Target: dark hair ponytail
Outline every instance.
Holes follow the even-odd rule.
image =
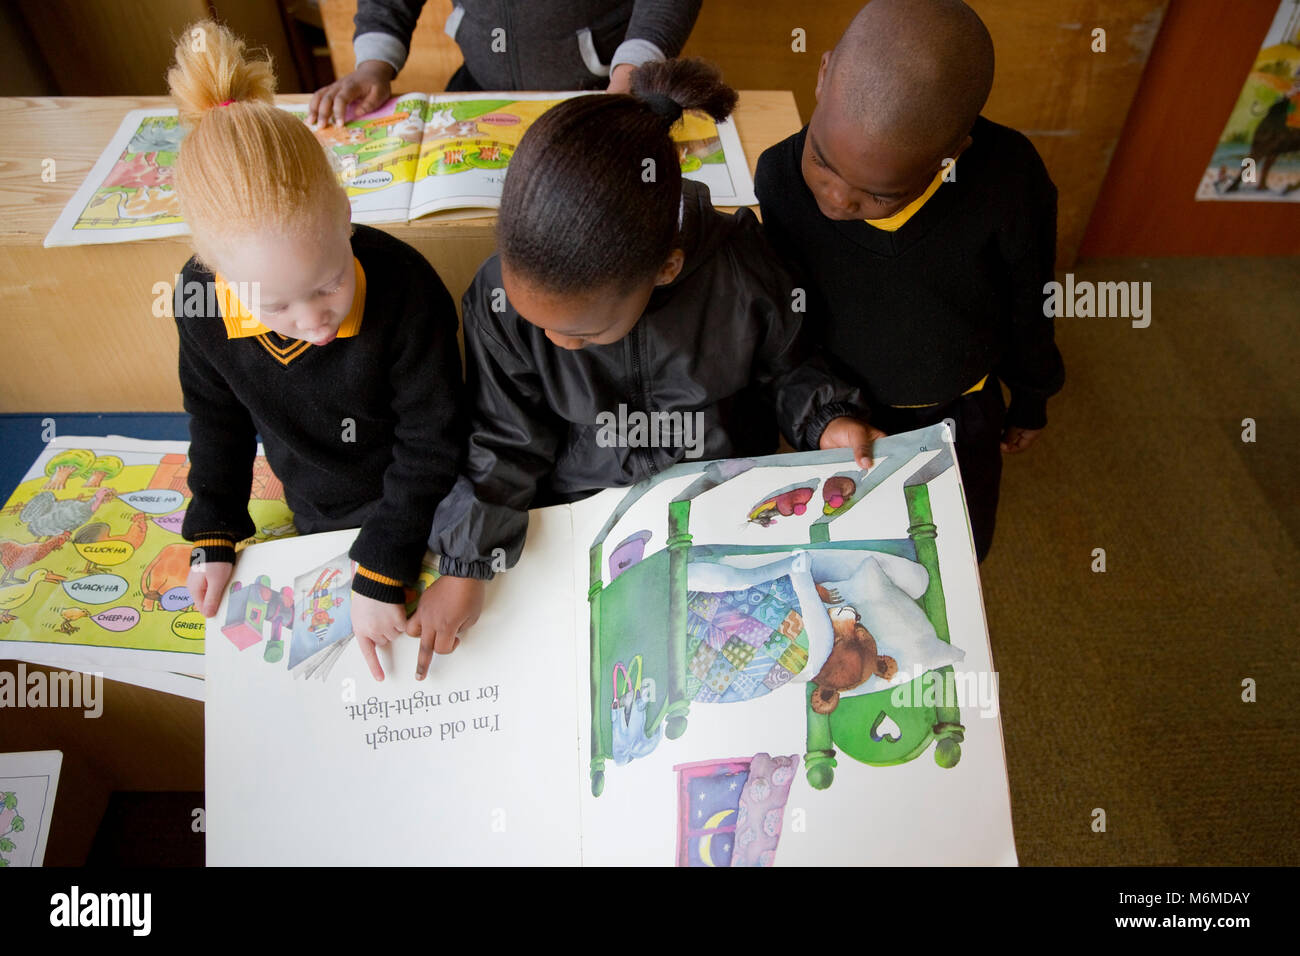
[[[680,59],[647,63],[632,73],[631,95],[640,100],[668,123],[669,127],[687,110],[699,111],[719,122],[727,118],[735,108],[738,96],[736,91],[725,84],[717,67],[703,59]],[[676,108],[670,111],[662,109],[664,103]]]
[[[679,157],[669,131],[685,110],[698,110],[721,122],[733,111],[738,94],[724,83],[717,68],[700,59],[648,63],[633,72],[632,94],[597,94],[575,97],[548,110],[527,130],[510,162],[498,215],[498,245],[503,262],[513,271],[552,292],[565,293],[614,285],[624,289],[653,275],[667,258],[677,234],[681,177]]]

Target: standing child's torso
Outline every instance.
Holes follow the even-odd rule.
[[[980,118],[972,132],[972,144],[956,163],[954,181],[946,182],[897,230],[890,232],[861,221],[832,221],[821,214],[799,171],[806,130],[773,148],[760,160],[759,187],[766,223],[780,247],[815,289],[822,307],[814,322],[817,338],[847,373],[866,386],[874,399],[888,404],[915,405],[948,401],[989,374],[1005,346],[1011,300],[1013,267],[1008,260],[1029,251],[1021,249],[1029,240],[1029,218],[1055,215],[1037,197],[1055,193],[1030,145],[1020,134]]]

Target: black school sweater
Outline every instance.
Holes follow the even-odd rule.
[[[462,381],[454,303],[435,271],[415,249],[379,230],[358,224],[351,247],[367,278],[364,311],[358,333],[317,347],[275,335],[230,339],[220,314],[205,300],[200,310],[182,296],[193,281],[205,286],[214,277],[191,260],[183,268],[174,306],[180,342],[179,373],[191,433],[189,486],[194,497],[184,517],[182,535],[205,550],[207,560],[233,560],[233,544],[255,533],[248,509],[257,434],[261,437],[270,466],[282,483],[299,532],[309,533],[361,526],[350,555],[367,573],[354,574],[354,591],[392,604],[402,601],[401,583],[416,580],[436,506],[454,484],[463,449]],[[298,354],[286,363],[272,354],[267,344]]]
[[[955,182],[947,182],[898,230],[891,233],[859,221],[833,221],[822,215],[799,169],[808,127],[764,152],[757,163],[756,189],[769,239],[811,285],[810,297],[821,301],[809,314],[823,318],[816,332],[830,357],[879,404],[914,406],[947,404],[992,372],[1009,386],[1012,398],[1005,423],[1031,429],[1046,425],[1046,400],[1064,384],[1063,362],[1054,341],[1054,320],[1043,315],[1044,284],[1053,280],[1056,232],[1056,190],[1032,144],[1021,133],[979,117],[972,131],[972,143],[957,161]]]

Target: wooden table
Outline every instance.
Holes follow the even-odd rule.
[[[5,153],[0,166],[0,314],[6,369],[0,377],[0,412],[181,411],[181,395],[176,376],[176,334],[172,320],[152,316],[154,282],[171,282],[190,254],[186,236],[118,244],[42,248],[44,237],[130,109],[170,106],[167,97],[106,97],[102,98],[0,98],[0,137]],[[480,263],[494,250],[494,216],[459,219],[425,219],[380,227],[422,251],[458,301]],[[793,95],[786,91],[743,91],[734,118],[751,171],[763,150],[799,129],[801,123]],[[56,182],[42,182],[43,159],[54,159]],[[304,96],[280,97],[281,102],[304,102]]]

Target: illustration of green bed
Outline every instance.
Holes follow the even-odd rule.
[[[965,653],[951,644],[930,499],[931,482],[953,469],[952,447],[941,424],[904,443],[887,437],[876,442],[875,465],[868,473],[849,463],[834,474],[825,474],[838,453],[816,452],[765,470],[763,459],[700,463],[697,478],[667,503],[667,539],[652,551],[652,532],[639,528],[606,551],[606,540],[628,512],[660,483],[657,478],[630,489],[594,540],[589,553],[591,740],[590,778],[593,796],[603,793],[607,759],[622,765],[686,734],[692,704],[740,704],[770,693],[803,693],[806,718],[805,772],[811,787],[824,790],[832,783],[837,752],[874,767],[906,763],[933,748],[937,765],[951,769],[960,759],[963,734],[952,667]],[[807,522],[807,541],[748,545],[698,540],[691,527],[692,506],[713,513],[725,508],[763,529],[795,521]],[[906,537],[868,537],[872,522],[845,518],[870,501],[869,515],[906,510]],[[736,489],[766,471],[787,478],[752,500]],[[800,470],[820,465],[820,477],[807,478]]]

